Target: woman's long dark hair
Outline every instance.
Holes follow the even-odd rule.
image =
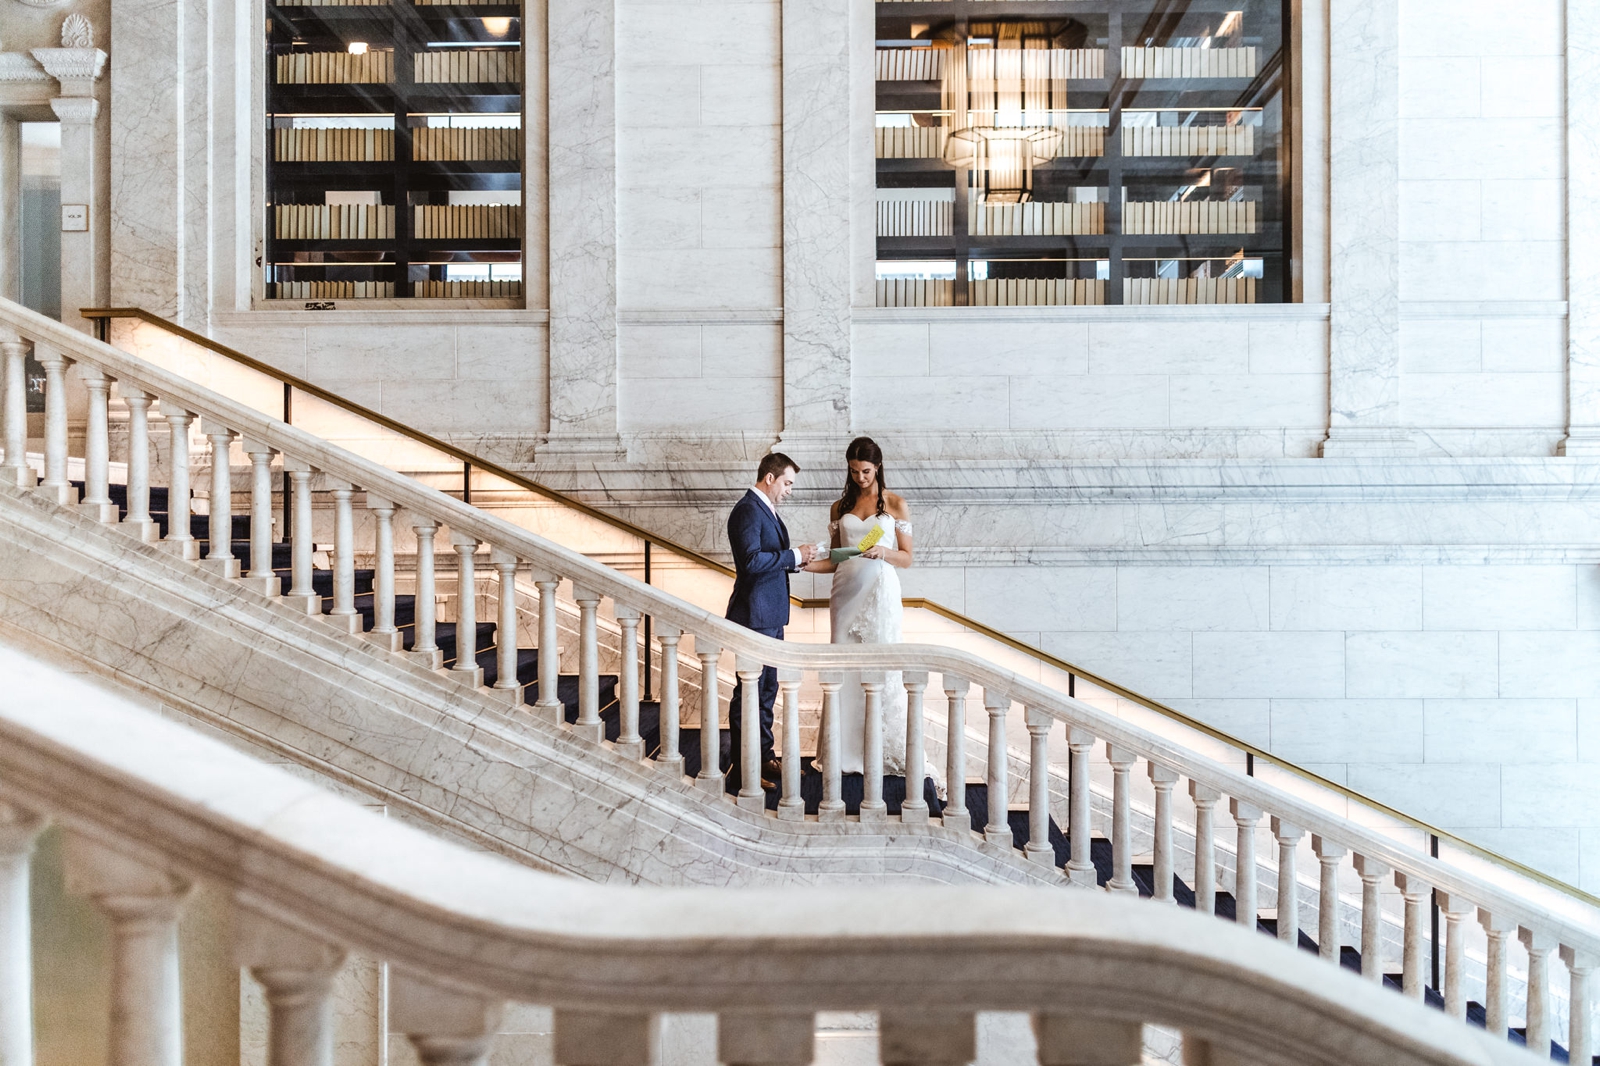
[[[875,467],[876,484],[878,493],[876,515],[881,516],[885,513],[887,490],[883,464],[883,453],[872,439],[864,436],[854,439],[848,446],[845,457],[847,462],[858,461],[872,463]],[[847,476],[843,493],[835,505],[836,511],[835,516],[836,520],[853,511],[860,497],[861,489],[847,470]]]

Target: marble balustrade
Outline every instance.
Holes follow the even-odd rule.
[[[172,523],[158,547],[188,561],[201,554],[188,528],[190,424],[198,418],[218,457],[242,437],[253,469],[248,507],[254,547],[269,542],[275,478],[258,475],[275,464],[290,476],[294,529],[289,606],[325,618],[350,640],[370,640],[431,670],[443,666],[432,633],[437,559],[420,550],[415,585],[419,614],[414,647],[401,653],[394,626],[394,521],[419,530],[419,549],[447,528],[463,590],[473,588],[479,564],[496,590],[500,625],[516,630],[516,581],[525,572],[539,589],[540,677],[554,676],[556,593],[565,584],[578,605],[578,719],[568,727],[563,706],[543,690],[531,709],[594,748],[594,757],[639,761],[640,620],[649,616],[666,665],[685,644],[699,660],[700,722],[719,720],[718,660],[729,651],[738,677],[752,683],[765,664],[778,668],[787,752],[798,752],[797,695],[804,684],[822,690],[821,746],[827,767],[818,814],[806,816],[795,759],[787,759],[777,809],[768,814],[754,751],[746,751],[740,780],[725,781],[713,730],[701,729],[703,765],[693,785],[753,817],[835,823],[840,834],[883,832],[887,823],[927,825],[931,812],[916,797],[891,817],[879,790],[889,671],[898,672],[907,697],[905,731],[914,757],[927,747],[931,705],[944,712],[947,799],[940,831],[1023,863],[1055,866],[1054,850],[1043,847],[1059,773],[1052,763],[1051,743],[1066,746],[1065,825],[1071,856],[1058,872],[1061,883],[1093,889],[1102,881],[1091,854],[1091,788],[1107,765],[1112,786],[1110,894],[1134,893],[1131,819],[1135,776],[1147,776],[1156,793],[1150,863],[1163,876],[1149,910],[1173,902],[1171,876],[1184,877],[1209,912],[1219,889],[1234,894],[1237,922],[1252,929],[1259,918],[1256,837],[1269,829],[1277,848],[1279,937],[1295,943],[1301,892],[1295,857],[1308,836],[1321,874],[1318,927],[1323,958],[1337,964],[1339,953],[1329,934],[1345,923],[1338,883],[1347,869],[1360,879],[1363,976],[1382,977],[1382,892],[1392,884],[1404,898],[1401,976],[1406,997],[1423,995],[1425,929],[1435,890],[1461,915],[1476,915],[1489,936],[1486,987],[1492,1029],[1507,1029],[1505,940],[1515,932],[1529,954],[1528,1029],[1549,1036],[1557,958],[1566,966],[1573,998],[1565,1038],[1578,1053],[1592,1048],[1587,973],[1600,941],[1595,909],[1585,899],[1548,892],[1506,867],[1481,876],[1464,863],[1431,858],[1359,818],[1348,817],[969,652],[938,646],[801,645],[770,640],[395,472],[133,356],[0,300],[0,327],[14,332],[7,344],[32,344],[48,371],[44,478],[27,490],[54,506],[71,506],[66,420],[48,415],[69,370],[106,386],[90,390],[95,404],[111,393],[157,404],[169,424],[174,459],[166,479]],[[838,758],[825,758],[841,744],[840,690],[847,682],[864,688],[868,782],[859,816],[846,816]],[[987,727],[989,823],[977,834],[966,806],[968,697],[981,691]],[[331,497],[335,514],[331,613],[311,586],[313,546],[308,521],[313,494]],[[599,705],[601,660],[598,617],[606,602],[622,636],[615,664],[621,736],[607,743]],[[155,978],[169,911],[154,904],[125,920],[140,931],[128,954],[147,986]],[[205,566],[250,594],[276,597],[278,586],[259,571],[259,555],[243,577],[226,538],[210,545]],[[472,636],[476,595],[457,597],[461,655],[450,676],[469,690],[483,687]],[[106,418],[91,417],[84,446],[85,479],[94,497],[107,482]],[[1194,805],[1194,865],[1181,868],[1174,850],[1174,796],[1181,778]],[[374,558],[376,628],[364,635],[353,601],[356,553]],[[663,741],[676,736],[686,711],[675,671],[663,670],[659,694]],[[1026,796],[1032,847],[1016,849],[1006,813],[1012,795]],[[135,454],[127,465],[129,500],[148,499],[152,471]],[[214,464],[213,522],[228,519],[227,460]],[[357,544],[353,513],[358,493],[377,516],[370,543]],[[1217,884],[1216,846],[1227,835],[1235,838],[1232,883]],[[129,1062],[164,1062],[159,1035],[142,1034]],[[1005,738],[1014,723],[1029,737],[1025,767],[1014,767]],[[1462,1018],[1461,966],[1446,968],[1446,1002]],[[682,760],[664,757],[650,762],[665,779],[684,785]],[[128,533],[150,540],[148,516],[133,509]],[[115,510],[92,498],[85,508],[101,522],[116,523]],[[17,410],[11,376],[0,412]],[[0,438],[10,443],[26,433],[8,421]],[[753,706],[747,705],[744,736],[754,742]],[[1466,923],[1449,924],[1452,953]],[[155,1017],[165,1006],[142,1002],[137,1010]]]

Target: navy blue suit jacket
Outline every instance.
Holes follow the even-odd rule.
[[[770,507],[748,490],[731,512],[728,519],[728,533],[737,575],[726,613],[726,619],[753,629],[772,630],[786,625],[789,620],[789,572],[794,560],[786,527]]]

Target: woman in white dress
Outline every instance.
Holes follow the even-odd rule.
[[[903,609],[898,569],[913,566],[912,529],[908,506],[902,497],[886,489],[881,449],[868,437],[858,437],[847,448],[848,478],[843,492],[830,511],[830,547],[854,548],[876,528],[882,530],[876,543],[861,554],[833,564],[824,551],[806,570],[833,574],[830,598],[831,640],[834,644],[853,643],[887,644],[901,642]],[[907,699],[900,670],[887,673],[882,700],[884,773],[893,776],[907,776],[909,789],[921,791],[906,772],[906,723]],[[863,738],[865,699],[858,672],[846,673],[840,692],[840,773],[862,773],[864,765]],[[923,772],[943,784],[930,768]]]

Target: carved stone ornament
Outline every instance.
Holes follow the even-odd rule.
[[[34,82],[51,80],[49,74],[44,71],[36,61],[25,53],[13,52],[0,54],[0,82]]]
[[[63,82],[72,81],[94,81],[103,70],[107,57],[106,52],[92,48],[79,48],[33,49],[32,54],[49,75]]]
[[[77,48],[86,49],[94,47],[92,25],[88,18],[81,14],[76,13],[65,16],[61,28],[61,47],[66,48]]]
[[[46,9],[60,6],[66,0],[17,0],[17,2],[30,7],[41,9]]]

